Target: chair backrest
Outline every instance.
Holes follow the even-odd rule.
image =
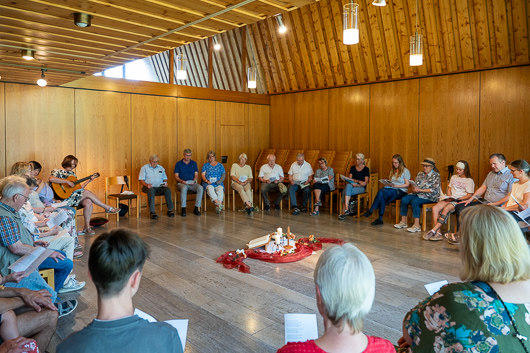
[[[335,151],[333,158],[333,161],[329,164],[333,168],[335,175],[336,185],[337,189],[342,188],[344,182],[340,179],[339,174],[343,175],[347,175],[347,173],[352,153],[351,151]]]
[[[288,154],[289,154],[289,150],[287,149],[278,149],[280,150],[276,150],[274,154],[275,154],[276,158],[276,164],[280,165],[283,169],[284,164]]]
[[[335,152],[336,151],[319,151],[319,152],[314,161],[312,164],[312,167],[314,171],[318,169],[319,167],[318,161],[320,158],[324,158],[327,160],[328,166],[331,166],[332,165]]]
[[[274,154],[275,150],[276,149],[262,149],[256,160],[255,167],[254,165],[254,170],[258,173],[261,167],[261,166],[268,163],[267,158],[268,155],[270,154]]]
[[[106,194],[110,193],[108,191],[111,186],[116,185],[127,185],[125,179],[126,177],[129,183],[128,188],[128,191],[132,189],[130,182],[131,184],[131,176],[115,176],[113,177],[105,177],[105,194]]]
[[[297,159],[297,154],[303,152],[303,150],[289,150],[288,155],[287,153],[286,157],[281,165],[284,171],[284,173],[287,173],[290,167]]]
[[[303,150],[303,152],[305,156],[305,161],[309,163],[312,167],[315,162],[316,162],[319,151],[320,150]]]

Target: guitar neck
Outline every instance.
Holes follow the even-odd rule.
[[[93,176],[91,175],[84,178],[80,179],[77,179],[79,180],[73,182],[75,186],[76,185],[79,184],[85,181],[90,179]]]

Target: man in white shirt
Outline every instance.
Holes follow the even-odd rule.
[[[283,170],[281,166],[275,164],[276,157],[272,154],[267,156],[268,164],[263,165],[260,169],[258,179],[261,183],[261,191],[265,206],[264,205],[265,211],[270,211],[270,202],[268,198],[268,192],[272,190],[278,190],[278,196],[274,202],[274,206],[276,210],[280,210],[280,203],[282,199],[286,192],[285,187],[282,183],[283,183],[284,179],[284,175]],[[280,185],[284,186],[280,190]]]
[[[155,211],[155,195],[164,195],[165,197],[168,210],[166,214],[170,217],[175,217],[174,207],[172,199],[171,190],[168,188],[167,177],[164,167],[159,165],[159,158],[155,153],[149,157],[149,163],[142,167],[139,174],[139,180],[142,186],[142,192],[146,193],[148,197],[148,203],[150,211],[150,219],[158,219],[158,216]]]
[[[297,161],[292,164],[288,173],[290,185],[289,188],[289,195],[291,202],[291,209],[293,209],[293,215],[297,215],[301,212],[307,212],[306,204],[310,196],[310,184],[314,175],[311,165],[305,161],[305,156],[302,152],[297,155]],[[297,205],[296,194],[301,189],[303,193],[303,199],[301,208],[299,209]]]

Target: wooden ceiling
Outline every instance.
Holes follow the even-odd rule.
[[[317,0],[75,0],[0,0],[0,73],[2,81],[35,83],[41,72],[33,68],[49,68],[46,77],[49,85],[59,85],[86,76],[80,72],[91,74],[141,58],[149,56],[262,20],[269,16],[294,10]],[[73,15],[76,11],[93,15],[92,27],[82,28],[73,25]],[[35,60],[29,61],[21,59],[21,48],[36,49]],[[51,69],[71,70],[78,73],[52,71]],[[31,67],[8,66],[4,64],[22,65]],[[167,33],[183,27],[173,33]]]

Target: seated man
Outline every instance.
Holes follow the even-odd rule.
[[[30,190],[26,184],[26,180],[18,176],[12,176],[4,178],[0,182],[0,192],[2,196],[0,203],[0,274],[5,277],[10,273],[8,267],[16,261],[22,256],[34,250],[34,242],[30,233],[24,226],[18,212],[27,200],[29,196]],[[22,279],[18,284],[9,283],[5,286],[28,288],[32,290],[39,290],[44,289],[49,291],[52,296],[52,300],[55,301],[58,289],[61,289],[73,267],[73,263],[65,257],[64,253],[54,251],[40,266],[41,269],[46,268],[53,268],[55,273],[55,291],[44,281],[37,271]],[[77,306],[77,302],[74,300],[66,307],[71,309],[68,313],[74,310],[70,308]],[[37,241],[35,245],[47,246],[46,242],[40,243]]]
[[[269,154],[267,157],[268,164],[262,166],[258,175],[258,179],[261,183],[261,192],[264,202],[264,207],[265,211],[270,211],[270,202],[268,196],[268,192],[272,190],[277,190],[279,193],[274,203],[275,210],[280,210],[280,203],[287,190],[286,189],[285,185],[282,184],[284,180],[284,175],[283,170],[281,166],[275,164],[276,157],[272,154]]]
[[[184,158],[176,163],[174,170],[174,176],[177,182],[177,188],[180,192],[181,210],[181,216],[186,217],[187,195],[188,191],[196,192],[195,206],[193,212],[197,217],[201,215],[200,211],[203,194],[203,187],[197,182],[198,176],[198,167],[196,162],[191,159],[192,153],[191,149],[185,149],[183,154]]]
[[[150,219],[158,219],[158,216],[155,211],[155,195],[164,195],[165,197],[168,210],[166,214],[170,217],[174,217],[175,215],[171,192],[171,191],[167,186],[167,176],[164,167],[158,165],[159,161],[159,157],[154,154],[149,157],[149,163],[142,167],[139,174],[139,180],[142,186],[142,192],[146,193],[148,197],[148,202],[150,213]]]
[[[288,172],[290,185],[289,188],[289,195],[291,202],[291,209],[293,209],[293,215],[297,215],[301,212],[307,212],[306,204],[310,196],[311,191],[309,187],[313,177],[313,171],[311,165],[305,161],[305,156],[302,152],[297,155],[297,161],[292,164]],[[299,209],[297,205],[296,194],[301,189],[303,193],[302,207]]]
[[[162,353],[166,352],[176,353],[183,352],[178,332],[169,324],[162,322],[150,323],[134,314],[132,298],[138,291],[142,274],[142,269],[148,255],[148,248],[144,241],[137,235],[129,231],[121,229],[118,229],[105,233],[96,238],[90,249],[88,265],[90,275],[96,287],[98,296],[98,311],[96,319],[82,330],[71,335],[57,347],[57,352],[67,353],[72,352],[78,353],[87,352],[120,352],[137,353],[153,352]]]

